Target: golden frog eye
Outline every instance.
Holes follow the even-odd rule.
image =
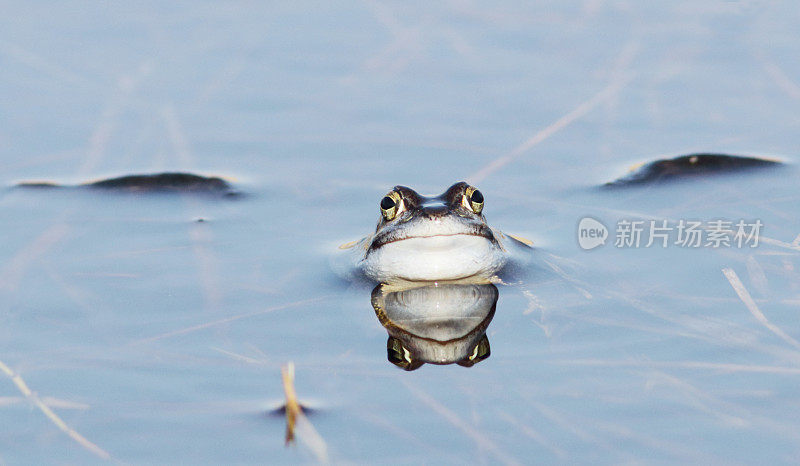
[[[458,364],[465,367],[470,367],[488,358],[491,354],[489,342],[487,336],[484,334],[480,341],[474,348],[471,354],[457,363]]]
[[[484,206],[484,198],[481,192],[475,188],[470,186],[467,189],[465,193],[465,202],[475,214],[480,214]]]
[[[380,209],[383,216],[386,221],[390,221],[394,219],[397,215],[400,209],[401,203],[401,199],[398,193],[394,191],[392,191],[383,198],[380,203]]]
[[[396,366],[408,371],[413,371],[421,367],[424,363],[420,361],[414,360],[411,354],[405,347],[401,341],[395,337],[389,336],[387,343],[387,359]]]
[[[485,334],[474,349],[472,354],[468,357],[471,361],[478,362],[483,360],[489,357],[491,353],[488,339]]]

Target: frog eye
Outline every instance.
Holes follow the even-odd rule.
[[[488,358],[491,354],[489,342],[487,337],[485,334],[474,348],[471,354],[462,360],[457,362],[460,365],[466,367],[470,367]]]
[[[418,361],[414,359],[409,351],[399,339],[390,336],[387,341],[387,359],[396,366],[408,371],[412,371],[417,369],[423,365],[423,361]]]
[[[465,193],[465,203],[475,214],[480,214],[483,208],[484,204],[484,198],[481,192],[475,188],[470,186],[467,189]]]
[[[394,191],[392,191],[383,198],[380,203],[380,209],[383,216],[386,221],[390,221],[394,219],[397,215],[400,209],[401,203],[401,199],[398,193]]]

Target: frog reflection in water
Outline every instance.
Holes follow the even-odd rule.
[[[470,367],[490,356],[490,349],[486,330],[494,315],[498,298],[498,289],[492,284],[440,284],[410,288],[399,291],[387,291],[385,285],[378,285],[372,292],[371,303],[380,322],[388,332],[387,355],[390,362],[407,371],[415,370],[426,363],[441,365],[457,363],[462,366]]]
[[[423,281],[474,283],[486,283],[494,281],[496,275],[509,261],[509,247],[529,248],[524,243],[489,227],[483,214],[484,197],[480,191],[465,182],[460,182],[453,185],[442,194],[434,197],[423,196],[408,187],[397,186],[382,198],[379,205],[381,214],[375,233],[358,242],[343,246],[355,251],[358,268],[368,277],[378,282],[402,286]]]

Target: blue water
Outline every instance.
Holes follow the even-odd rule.
[[[0,360],[13,374],[0,373],[0,464],[104,462],[49,419],[35,401],[50,407],[71,429],[118,461],[136,463],[290,463],[315,461],[405,463],[793,463],[800,452],[800,327],[795,316],[800,304],[796,157],[800,139],[799,11],[791,2],[673,2],[669,4],[588,1],[576,3],[363,3],[139,2],[128,4],[8,2],[0,19],[0,184],[7,188],[0,196]],[[397,183],[434,195],[461,179],[473,180],[486,197],[485,214],[493,227],[534,240],[533,262],[517,282],[499,288],[497,311],[487,331],[492,356],[470,368],[427,365],[408,373],[387,362],[386,334],[370,304],[371,287],[344,281],[329,267],[337,245],[364,236],[375,226],[380,198]],[[614,228],[620,219],[761,220],[763,239],[757,248],[615,248]],[[602,191],[595,186],[622,175],[632,163],[698,151],[784,157],[787,168],[634,190]],[[183,196],[126,196],[77,191],[11,190],[18,181],[47,180],[68,184],[121,174],[166,170],[226,176],[248,196],[233,200]],[[297,445],[284,447],[284,419],[268,414],[284,399],[279,367],[294,362],[298,397],[315,409],[308,418],[326,448],[300,432]],[[584,215],[601,220],[611,231],[608,244],[587,252],[578,247],[575,227]],[[752,300],[756,310],[737,294],[736,279]],[[34,391],[26,397],[15,379]]]

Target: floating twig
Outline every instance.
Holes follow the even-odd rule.
[[[800,350],[800,342],[799,342],[784,332],[781,328],[770,322],[758,307],[734,270],[730,268],[723,268],[722,271],[739,297],[754,317],[765,327],[774,334],[795,348]]]
[[[30,401],[54,424],[76,442],[89,451],[99,457],[106,460],[111,459],[111,455],[100,447],[88,440],[76,431],[68,426],[35,392],[31,391],[21,376],[10,369],[7,365],[0,361],[0,370],[11,379],[21,393]]]
[[[285,405],[286,429],[285,443],[288,445],[294,442],[295,436],[294,432],[297,418],[301,413],[300,407],[297,401],[296,392],[294,386],[294,364],[291,362],[284,366],[281,370],[283,386],[286,401]]]
[[[281,369],[284,392],[286,401],[284,408],[286,419],[286,430],[285,443],[287,446],[295,442],[295,438],[299,439],[312,453],[320,463],[328,463],[327,446],[324,440],[317,432],[308,420],[304,413],[304,409],[298,400],[294,386],[294,364],[290,362]]]

